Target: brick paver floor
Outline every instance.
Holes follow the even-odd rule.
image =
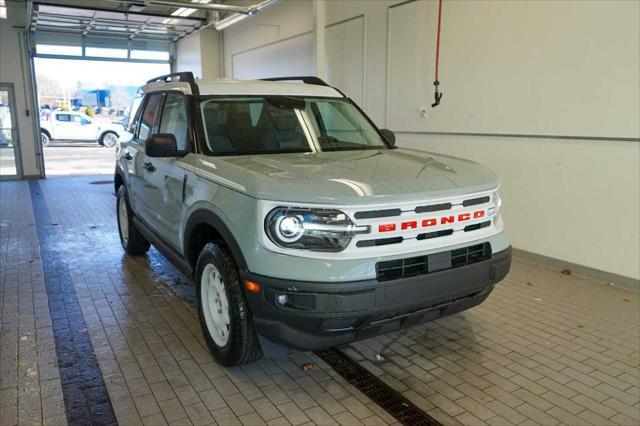
[[[122,425],[143,424],[384,424],[396,421],[311,353],[296,352],[236,368],[219,367],[206,350],[194,306],[194,286],[152,248],[147,257],[134,258],[124,255],[119,244],[114,212],[115,200],[109,176],[53,178],[38,182],[52,222],[43,225],[57,237],[57,249],[76,295],[93,351],[118,422]],[[483,305],[457,315],[349,345],[342,349],[365,367],[444,424],[640,424],[639,294],[515,260],[510,274]],[[64,424],[68,420],[60,373],[29,182],[0,182],[0,425],[27,424]],[[310,361],[316,367],[306,372],[301,366]]]

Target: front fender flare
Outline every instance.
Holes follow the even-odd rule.
[[[240,269],[246,271],[247,269],[247,263],[240,247],[232,233],[222,219],[215,213],[210,210],[200,208],[192,213],[189,218],[185,227],[184,235],[183,252],[186,259],[192,259],[194,254],[190,252],[190,241],[192,232],[195,227],[201,224],[207,224],[216,230],[221,236],[223,240],[231,252]]]

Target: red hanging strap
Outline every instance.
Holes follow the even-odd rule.
[[[435,102],[432,104],[432,108],[438,106],[442,97],[442,94],[439,90],[439,84],[440,86],[439,77],[439,69],[440,47],[441,25],[442,12],[442,8],[443,0],[439,0],[438,13],[437,37],[436,46],[435,71],[435,79],[433,84],[435,88],[434,97]]]

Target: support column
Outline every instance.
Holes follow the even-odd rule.
[[[313,0],[314,22],[314,30],[315,62],[316,75],[322,79],[326,79],[326,54],[325,31],[326,14],[325,7],[325,0]]]

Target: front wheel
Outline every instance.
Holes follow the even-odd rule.
[[[117,134],[113,132],[109,131],[103,134],[100,138],[99,143],[105,147],[110,148],[114,147],[116,145],[118,138]]]
[[[251,313],[242,287],[242,283],[237,266],[231,254],[226,248],[213,243],[207,243],[198,257],[196,268],[197,295],[200,321],[206,341],[210,350],[218,362],[226,366],[234,366],[257,360],[262,356],[260,345],[256,335]]]
[[[133,215],[129,203],[126,187],[123,185],[118,189],[117,196],[117,217],[118,227],[121,244],[126,253],[133,255],[141,255],[147,252],[150,247],[149,241],[145,239],[136,227],[133,219]]]

